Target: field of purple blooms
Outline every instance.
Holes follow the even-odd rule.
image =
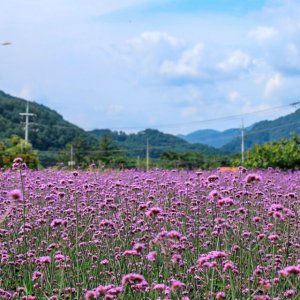
[[[130,171],[100,173],[99,171],[80,172],[46,170],[42,171],[31,171],[22,167],[17,159],[13,170],[0,173],[0,299],[7,299],[170,299],[254,299],[258,300],[275,299],[300,299],[299,285],[300,281],[300,172],[285,172],[273,170],[249,172],[241,167],[238,172],[203,171],[197,172],[152,170],[148,172]]]

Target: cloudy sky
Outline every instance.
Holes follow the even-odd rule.
[[[11,41],[12,46],[0,46],[0,89],[8,93],[46,105],[62,114],[64,118],[86,129],[107,128],[136,131],[151,127],[172,133],[186,133],[197,129],[210,128],[223,129],[240,126],[242,116],[216,121],[204,121],[234,115],[246,114],[243,118],[246,126],[257,120],[274,118],[292,111],[288,104],[300,100],[300,0],[100,0],[10,0],[0,2],[0,43]],[[276,110],[271,108],[287,105]],[[246,113],[262,111],[251,115]]]

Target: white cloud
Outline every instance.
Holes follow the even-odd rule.
[[[269,0],[264,8],[254,14],[234,15],[226,10],[217,12],[188,14],[172,11],[157,13],[160,6],[151,7],[153,2],[166,2],[171,0],[45,0],[1,1],[0,36],[14,43],[11,47],[3,48],[3,53],[1,87],[5,91],[46,104],[77,124],[89,128],[140,126],[149,126],[149,116],[156,116],[154,124],[179,123],[186,118],[197,119],[197,113],[201,111],[201,118],[211,118],[216,113],[222,115],[239,114],[246,99],[250,106],[244,111],[257,110],[262,98],[271,105],[284,104],[285,100],[299,97],[300,75],[300,26],[299,20],[300,0]],[[89,116],[79,119],[80,114]],[[99,111],[102,116],[99,120]]]
[[[198,111],[197,107],[193,106],[189,106],[191,107],[187,107],[181,110],[181,113],[182,117],[187,118],[194,116],[198,113]]]
[[[195,76],[199,75],[199,69],[204,47],[204,43],[197,43],[194,47],[183,52],[181,56],[178,61],[172,61],[168,60],[164,61],[161,67],[161,73],[163,74],[175,76]]]
[[[228,98],[229,102],[234,103],[240,98],[240,94],[236,91],[232,91],[232,92],[228,94]]]
[[[158,44],[162,42],[166,42],[168,44],[173,47],[175,47],[181,44],[181,41],[176,38],[165,32],[155,31],[147,31],[149,32],[144,32],[139,36],[128,40],[127,42],[131,45],[137,47],[142,47],[148,44]]]
[[[265,41],[270,39],[276,36],[277,35],[277,31],[275,28],[271,27],[270,27],[259,26],[254,29],[250,31],[249,32],[249,37],[261,42],[261,41]]]
[[[291,43],[290,42],[287,46],[288,55],[293,57],[297,57],[298,59],[299,55],[299,51],[295,44]]]
[[[126,40],[126,44],[121,51],[123,51],[123,55],[126,60],[131,68],[139,75],[136,79],[136,82],[140,82],[146,78],[149,80],[153,80],[154,77],[150,78],[154,73],[156,77],[162,63],[166,57],[171,57],[176,54],[180,51],[181,47],[184,43],[172,35],[166,32],[162,31],[145,31],[139,35],[132,38]]]
[[[230,56],[224,61],[218,64],[219,69],[220,69],[225,72],[232,72],[240,70],[244,70],[250,67],[250,66],[253,62],[253,61],[250,57],[250,56],[240,50],[235,50],[237,51],[232,52]]]
[[[32,97],[33,96],[32,93],[32,89],[30,85],[26,84],[27,85],[24,85],[18,95],[18,97],[28,100],[33,100]]]
[[[266,84],[264,94],[266,97],[271,96],[271,95],[276,89],[280,88],[283,84],[283,78],[279,73],[275,73],[271,78],[270,77]]]
[[[111,104],[110,106],[109,104],[107,111],[109,112],[107,113],[114,114],[118,114],[124,111],[124,107],[122,105],[116,104]]]
[[[300,66],[300,55],[299,48],[293,43],[289,43],[286,47],[286,64],[290,67],[299,68]]]

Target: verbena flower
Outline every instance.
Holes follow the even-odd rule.
[[[13,189],[10,193],[9,191],[9,197],[12,201],[16,202],[24,200],[23,199],[22,192],[20,190],[16,189],[14,191]]]

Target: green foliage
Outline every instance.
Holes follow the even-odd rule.
[[[160,158],[161,154],[165,151],[170,151],[168,150],[183,152],[197,152],[203,154],[218,154],[222,152],[212,147],[206,145],[198,144],[190,144],[184,140],[180,138],[170,134],[163,133],[157,130],[149,129],[136,133],[127,134],[121,131],[111,131],[107,129],[102,130],[95,130],[90,132],[91,135],[100,139],[105,136],[109,136],[116,145],[125,150],[129,157],[138,157],[144,158],[146,155],[146,150],[147,138],[149,142],[150,157],[156,159]]]
[[[217,168],[223,166],[230,166],[232,163],[232,157],[225,155],[205,155],[198,152],[191,152],[193,151],[185,152],[170,151],[166,151],[161,154],[159,165],[163,168],[170,169],[176,168],[193,170],[191,169],[212,169]]]
[[[75,167],[79,166],[85,168],[89,167],[91,164],[95,164],[97,167],[106,168],[132,168],[136,167],[136,160],[125,155],[122,149],[115,144],[112,140],[110,136],[105,135],[99,139],[98,145],[91,147],[89,144],[87,139],[83,136],[77,137],[70,143],[66,145],[65,149],[61,150],[58,157],[58,161],[63,162],[64,166],[68,166],[68,163],[71,159],[71,147],[73,154],[73,161],[75,161]]]
[[[281,139],[290,137],[291,132],[295,132],[296,134],[300,135],[300,109],[295,111],[295,112],[279,118],[272,121],[262,121],[255,124],[249,128],[246,128],[245,133],[245,149],[247,150],[252,148],[258,144],[263,144],[269,142],[277,141]],[[240,151],[241,139],[240,137],[234,139],[222,147],[223,152],[231,153],[235,153]]]
[[[11,168],[13,161],[16,157],[21,157],[28,167],[33,169],[37,169],[39,164],[37,152],[32,149],[32,145],[19,137],[15,135],[5,141],[0,143],[0,168]]]
[[[72,144],[74,149],[74,159],[77,165],[86,167],[93,162],[100,162],[106,166],[124,165],[128,167],[132,167],[136,166],[136,158],[140,157],[142,162],[146,155],[146,141],[149,140],[150,148],[150,155],[151,159],[159,159],[160,155],[163,151],[172,150],[183,152],[195,152],[207,154],[218,154],[218,150],[208,146],[199,144],[191,144],[178,137],[155,130],[148,129],[138,133],[130,134],[120,131],[111,131],[107,129],[88,132],[64,120],[62,116],[45,106],[30,101],[30,112],[37,116],[30,118],[31,124],[29,127],[29,139],[34,149],[37,149],[41,164],[45,167],[57,165],[60,161],[66,165],[70,159],[70,149]],[[19,114],[26,111],[26,101],[6,94],[0,91],[0,140],[7,139],[14,135],[24,137],[23,119]],[[111,145],[105,145],[105,139],[111,139]],[[102,145],[98,143],[104,138]]]
[[[166,151],[161,154],[162,166],[162,167],[170,169],[177,168],[184,169],[188,169],[190,170],[203,167],[204,162],[204,158],[202,154],[195,152],[182,152],[182,153],[170,150],[171,151]]]
[[[58,157],[60,162],[64,163],[66,167],[71,160],[71,151],[73,155],[73,161],[75,161],[75,166],[87,167],[89,166],[91,159],[91,148],[90,148],[88,139],[84,136],[82,135],[74,138],[71,142],[67,144],[65,148],[60,151]]]
[[[104,135],[100,140],[97,153],[96,154],[96,160],[100,160],[101,161],[106,165],[110,164],[109,163],[112,159],[120,150],[113,142],[111,137],[107,135]]]
[[[122,131],[113,131],[106,129],[88,132],[64,120],[62,116],[45,106],[30,102],[30,111],[37,116],[30,119],[31,123],[29,137],[32,146],[26,145],[20,140],[14,146],[12,141],[8,142],[12,136],[22,137],[24,135],[23,120],[19,114],[26,110],[26,101],[8,95],[0,91],[0,150],[0,166],[8,166],[14,156],[27,156],[27,161],[34,169],[38,165],[36,157],[38,155],[40,164],[45,167],[56,165],[62,161],[66,167],[70,159],[71,145],[73,148],[75,165],[86,168],[92,163],[105,168],[145,168],[146,148],[147,139],[149,143],[149,147],[151,167],[168,168],[183,168],[187,169],[202,168],[213,168],[232,165],[240,165],[240,157],[233,155],[224,155],[224,153],[234,153],[240,151],[240,142],[239,138],[224,146],[221,150],[201,144],[191,144],[179,137],[161,132],[157,130],[147,129],[141,132],[128,134]],[[298,137],[294,136],[291,140],[287,140],[289,133],[296,128],[296,133],[300,135],[300,128],[294,126],[300,119],[300,109],[294,113],[272,121],[266,121],[260,122],[247,129],[245,137],[245,149],[251,149],[248,154],[247,167],[278,167],[287,169],[299,167]],[[267,143],[261,147],[257,145],[265,142],[277,140],[283,137],[287,138],[278,142]],[[37,148],[37,153],[31,150]],[[229,130],[229,135],[234,133]]]
[[[261,145],[256,145],[253,149],[249,151],[245,166],[253,168],[264,168],[271,167],[285,169],[298,169],[300,166],[300,137],[293,133],[290,139],[282,139],[277,142],[271,142]]]
[[[96,162],[100,167],[100,165],[106,168],[116,168],[120,169],[127,168],[132,168],[136,167],[136,162],[134,158],[128,157],[122,149],[115,143],[110,135],[106,134],[99,139],[99,145],[94,149],[92,157],[94,162]]]
[[[64,120],[63,117],[53,110],[31,101],[29,107],[31,113],[35,113],[36,117],[30,117],[31,124],[29,127],[29,139],[34,149],[37,149],[43,151],[62,149],[76,137],[81,135],[86,137],[89,141],[90,144],[95,144],[97,140],[87,133],[82,129]],[[13,135],[24,136],[24,125],[21,123],[25,120],[18,114],[26,112],[26,101],[15,97],[13,97],[0,91],[0,140],[11,137]]]
[[[95,149],[93,153],[92,158],[95,163],[104,167],[118,167],[118,164],[122,165],[125,161],[126,160],[119,147],[114,143],[113,142],[112,138],[110,135],[104,134],[100,139],[98,145]]]
[[[39,161],[41,166],[44,167],[52,167],[57,165],[61,162],[63,162],[60,159],[59,152],[55,151],[39,151],[37,150]]]

